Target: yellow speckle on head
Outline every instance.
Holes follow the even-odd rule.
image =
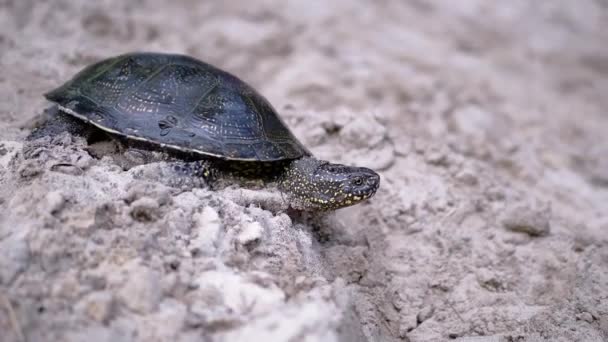
[[[355,196],[352,198],[356,201],[362,200],[361,199],[361,197],[357,196]]]
[[[206,171],[203,173],[205,177],[208,177],[209,175],[209,171]]]
[[[352,204],[352,201],[351,200],[347,200],[344,202],[348,205]]]

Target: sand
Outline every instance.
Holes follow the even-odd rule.
[[[250,4],[234,1],[0,1],[0,341],[7,341],[520,341],[608,341],[608,96],[608,8],[603,1],[376,1],[260,1]],[[176,189],[124,172],[111,157],[92,158],[83,139],[65,134],[28,143],[23,139],[49,104],[41,96],[89,63],[116,54],[138,50],[186,53],[235,73],[254,86],[272,102],[295,133],[319,158],[377,169],[383,180],[377,195],[366,203],[325,215],[288,216],[276,203],[276,191]]]

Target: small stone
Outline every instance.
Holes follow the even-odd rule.
[[[549,234],[550,230],[550,224],[551,210],[549,206],[540,207],[537,205],[526,205],[519,204],[508,207],[504,212],[501,220],[504,227],[512,231],[525,233],[531,236],[541,236]]]
[[[468,169],[463,169],[456,175],[456,179],[460,182],[466,185],[470,186],[474,186],[478,184],[478,180],[477,176],[472,170]]]
[[[46,196],[46,206],[51,214],[55,215],[60,212],[63,208],[66,202],[65,198],[64,198],[63,194],[57,191],[51,191],[53,192],[49,192]]]
[[[26,238],[27,234],[26,229],[22,232],[13,234],[1,240],[0,241],[0,249],[2,256],[0,259],[0,285],[9,285],[15,278],[19,274],[24,270],[25,270],[30,259],[30,252]]]
[[[385,127],[372,118],[364,117],[359,117],[346,124],[340,131],[340,137],[347,143],[355,148],[374,147],[387,137],[387,131]]]
[[[51,171],[73,176],[79,176],[83,174],[84,170],[80,167],[76,165],[69,163],[59,163],[52,165],[50,168]]]
[[[475,105],[467,105],[453,111],[452,116],[454,125],[458,132],[474,137],[482,137],[492,131],[493,125],[493,119],[495,115]]]
[[[261,239],[263,231],[263,228],[259,222],[250,222],[245,224],[241,232],[237,236],[237,241],[242,245],[246,245]]]
[[[424,153],[425,159],[427,163],[438,166],[448,166],[449,162],[447,152],[444,148],[430,148],[424,151]]]
[[[434,312],[434,307],[431,305],[429,305],[420,310],[416,317],[417,323],[419,324],[425,321],[431,317],[433,317],[432,316]]]
[[[221,232],[222,224],[219,215],[216,210],[209,206],[206,206],[202,212],[193,214],[193,227],[191,233],[193,237],[189,242],[190,249],[193,256],[201,254],[208,255],[212,255],[216,251],[220,232]]]
[[[160,216],[160,206],[157,200],[153,198],[147,197],[143,197],[136,200],[131,204],[130,209],[130,213],[133,218],[137,221],[142,222],[152,222],[157,220]]]
[[[111,293],[104,291],[102,292],[94,292],[84,297],[76,306],[76,310],[86,314],[88,317],[97,322],[106,323],[112,316],[114,308],[114,298]]]
[[[594,321],[594,317],[588,312],[582,312],[578,314],[577,313],[576,318],[579,320],[585,321],[586,322],[591,323]]]
[[[77,273],[73,271],[69,271],[64,274],[52,284],[52,288],[51,293],[52,297],[57,298],[70,299],[79,298],[82,293],[84,289],[79,281]]]
[[[86,274],[82,277],[81,284],[82,284],[91,288],[94,290],[101,290],[107,287],[107,280],[104,276],[95,274]]]
[[[405,315],[407,316],[402,316],[400,320],[399,331],[399,336],[403,338],[405,338],[409,332],[410,332],[416,328],[418,324],[417,321],[417,316],[415,315]]]
[[[25,160],[20,168],[19,166],[18,172],[19,176],[24,179],[30,179],[38,176],[42,174],[44,171],[40,164],[35,160],[26,160],[26,162]]]
[[[604,187],[608,187],[608,147],[603,144],[597,144],[586,153],[582,167],[584,172],[592,184]]]
[[[495,273],[491,271],[486,268],[480,268],[476,270],[476,279],[480,286],[490,291],[494,292],[504,290],[505,286],[503,283]]]
[[[460,338],[455,341],[457,342],[507,342],[507,339],[502,336],[495,335],[493,336],[484,336],[464,337]]]
[[[123,287],[119,292],[119,296],[123,303],[130,309],[139,313],[150,313],[157,309],[162,296],[161,289],[160,275],[156,272],[142,265],[134,264],[130,264],[125,271],[128,276],[126,282]]]
[[[135,182],[129,189],[125,199],[126,203],[131,203],[141,198],[147,197],[156,199],[160,206],[165,205],[171,202],[171,196],[170,192],[168,188],[159,184],[156,184],[144,182]]]
[[[120,225],[117,223],[119,222],[118,218],[120,217],[122,208],[118,206],[125,206],[123,202],[109,202],[100,205],[95,209],[94,220],[94,225],[96,229],[113,229]]]
[[[391,139],[394,147],[395,155],[402,157],[408,156],[408,155],[412,153],[413,147],[413,142],[411,138],[407,138],[400,136],[396,136]],[[401,133],[400,130],[399,133]]]

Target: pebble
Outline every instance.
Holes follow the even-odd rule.
[[[387,131],[385,127],[372,118],[356,118],[343,127],[340,131],[340,137],[350,146],[357,148],[372,147],[377,145],[387,137]]]
[[[157,220],[160,216],[160,206],[157,200],[153,198],[149,197],[141,197],[133,202],[130,207],[130,214],[136,221],[143,222],[152,222]]]
[[[160,275],[156,272],[142,265],[131,263],[125,271],[128,277],[124,285],[119,292],[119,296],[122,302],[130,309],[136,312],[146,314],[154,311],[157,309],[162,296],[161,289]]]
[[[213,255],[216,251],[220,234],[222,227],[222,223],[217,211],[208,205],[202,212],[193,214],[193,222],[194,224],[191,233],[193,237],[189,242],[189,246],[192,254]]]
[[[23,162],[23,163],[19,168],[17,172],[18,172],[19,176],[24,179],[30,179],[38,176],[45,172],[44,171],[40,164],[37,161],[33,160],[27,160]]]
[[[53,191],[48,193],[47,192],[46,199],[46,206],[45,206],[52,215],[55,215],[60,212],[63,208],[66,202],[66,200],[62,193],[58,191]]]
[[[460,170],[456,175],[456,180],[457,180],[462,183],[469,186],[474,186],[478,184],[479,183],[477,175],[475,174],[473,170],[467,168]]]
[[[535,205],[515,204],[506,208],[502,215],[502,223],[505,228],[512,231],[525,233],[531,236],[543,236],[549,234],[551,228],[550,226],[551,210],[549,206],[540,207]]]
[[[476,105],[467,105],[453,111],[452,116],[456,129],[460,132],[473,137],[480,137],[491,132],[494,124],[493,119],[496,116],[491,113]]]
[[[578,314],[577,313],[576,318],[579,320],[585,321],[586,322],[591,323],[594,321],[594,317],[588,312],[582,312]]]
[[[125,199],[126,203],[131,203],[141,198],[147,197],[156,199],[160,205],[165,205],[171,202],[171,196],[170,189],[166,187],[159,184],[155,184],[144,182],[135,182],[129,189]]]
[[[237,241],[242,245],[246,245],[256,241],[259,241],[262,237],[263,229],[262,225],[258,222],[247,222],[244,226],[241,232],[237,236]]]
[[[399,336],[403,338],[407,337],[407,334],[416,328],[418,324],[417,321],[417,316],[415,315],[406,315],[401,317],[400,321],[399,330]]]
[[[411,138],[407,138],[398,136],[396,137],[391,137],[391,139],[393,143],[395,154],[398,156],[403,157],[407,156],[411,154],[413,149],[413,142]]]
[[[102,323],[106,323],[112,316],[114,308],[114,296],[109,292],[101,291],[99,292],[94,292],[84,297],[76,306],[76,310],[84,314],[93,320]]]
[[[441,166],[447,166],[449,165],[448,156],[446,150],[442,149],[430,148],[432,149],[426,150],[424,155],[425,157],[426,162],[432,165]]]
[[[422,323],[423,322],[432,317],[432,316],[434,312],[434,307],[431,305],[424,307],[423,309],[419,311],[416,317],[416,320],[418,324]]]
[[[3,256],[0,260],[0,285],[6,285],[11,283],[17,275],[25,269],[30,259],[30,254],[28,244],[26,239],[27,231],[20,233],[14,233],[8,237],[0,241],[0,250]]]
[[[60,173],[73,176],[79,176],[83,174],[84,170],[80,167],[76,165],[69,163],[59,163],[52,165],[50,168],[51,171]]]
[[[482,336],[464,337],[456,339],[456,342],[506,342],[508,341],[505,337],[496,335],[492,336]]]

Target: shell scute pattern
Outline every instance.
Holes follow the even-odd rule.
[[[234,76],[205,63],[186,56],[151,53],[133,53],[104,60],[86,68],[65,85],[47,94],[48,99],[57,103],[65,110],[110,132],[181,150],[219,157],[225,159],[270,161],[299,158],[311,154],[290,132],[267,101],[252,88]]]

